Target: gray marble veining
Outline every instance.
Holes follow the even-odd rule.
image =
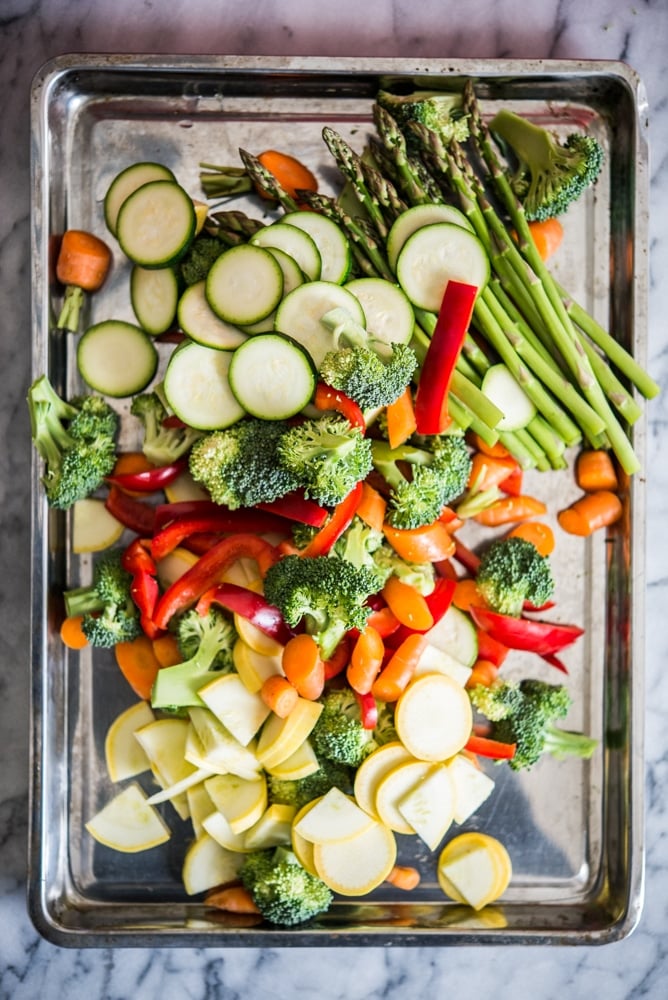
[[[668,692],[666,633],[662,625],[668,596],[668,560],[665,544],[668,486],[667,422],[668,344],[665,321],[668,309],[668,115],[664,69],[668,40],[668,8],[663,0],[629,3],[618,0],[553,0],[527,5],[515,0],[425,1],[419,5],[396,0],[368,0],[364,6],[345,0],[329,7],[313,0],[263,0],[252,5],[202,0],[97,0],[2,0],[0,7],[0,78],[3,96],[0,204],[0,366],[7,387],[0,404],[1,581],[0,722],[4,749],[0,780],[0,996],[24,1000],[62,996],[111,998],[188,996],[199,1000],[248,998],[319,997],[323,1000],[444,995],[542,998],[605,996],[607,1000],[663,996],[668,963],[666,936],[668,929],[668,816],[666,811]],[[29,84],[36,69],[51,56],[70,51],[245,54],[599,58],[627,60],[643,77],[649,100],[651,167],[650,216],[650,329],[647,363],[664,393],[648,407],[646,744],[647,760],[647,894],[642,920],[629,940],[600,949],[389,949],[223,951],[151,950],[77,952],[58,949],[38,938],[25,909],[29,711],[28,647],[29,625],[29,429],[24,400],[29,378]]]

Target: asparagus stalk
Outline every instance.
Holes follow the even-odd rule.
[[[364,208],[382,240],[387,236],[388,228],[377,198],[368,188],[360,157],[344,140],[335,130],[327,126],[322,131],[323,138],[330,152],[334,158],[342,174],[351,182],[354,191]]]
[[[269,199],[279,202],[286,212],[299,211],[299,205],[285,190],[270,171],[265,168],[257,157],[245,150],[240,148],[239,153],[241,159],[255,189],[261,189]]]

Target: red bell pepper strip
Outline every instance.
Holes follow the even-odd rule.
[[[233,563],[242,558],[255,559],[262,575],[279,557],[275,547],[257,535],[242,533],[224,538],[200,557],[197,562],[167,589],[158,600],[154,615],[154,622],[160,628],[165,628],[174,614],[192,605],[208,590],[219,582],[222,575]]]
[[[542,656],[546,656],[557,653],[565,647],[571,644],[585,632],[580,626],[557,624],[505,615],[477,606],[471,606],[470,613],[476,625],[487,632],[495,639],[510,648],[534,652]]]
[[[145,502],[132,497],[117,486],[112,484],[105,502],[105,508],[127,528],[142,537],[151,537],[154,531],[155,521],[155,507]]]
[[[370,730],[375,728],[378,722],[378,710],[376,701],[372,693],[361,694],[357,692],[353,692],[358,702],[360,709],[362,725],[364,729]]]
[[[282,497],[270,502],[257,504],[257,509],[278,515],[289,520],[319,528],[323,526],[328,516],[328,510],[315,502],[305,497],[302,490],[294,490]]]
[[[126,547],[121,556],[121,564],[126,571],[133,574],[143,570],[154,575],[156,571],[156,565],[150,550],[151,542],[148,540],[137,538]]]
[[[473,734],[466,743],[464,749],[476,755],[499,760],[509,760],[514,757],[516,749],[516,744],[510,744],[506,743],[486,737]]]
[[[140,613],[140,620],[144,633],[151,639],[155,638],[161,633],[153,621],[153,615],[159,595],[159,587],[156,576],[156,568],[155,563],[147,547],[150,543],[138,538],[129,544],[121,556],[121,563],[124,569],[132,575],[130,593],[133,601]]]
[[[286,624],[279,610],[267,602],[263,596],[247,588],[232,583],[223,583],[205,592],[196,605],[198,613],[205,615],[213,602],[231,611],[240,615],[265,634],[285,645],[293,634]]]
[[[113,483],[123,489],[142,492],[153,492],[159,490],[173,482],[187,467],[187,460],[184,458],[168,465],[162,466],[136,473],[125,473],[106,477],[108,482]]]
[[[214,533],[260,533],[285,530],[285,521],[268,513],[247,508],[231,511],[224,508],[219,508],[211,513],[180,517],[167,524],[155,534],[152,540],[152,553],[155,560],[159,561],[169,554],[183,541],[192,535]]]
[[[349,663],[351,650],[351,639],[348,633],[342,638],[329,659],[324,661],[324,672],[326,681],[330,680],[342,673]]]
[[[554,654],[542,654],[541,658],[551,666],[563,673],[568,674],[568,669],[558,656]]]
[[[477,628],[478,650],[478,658],[489,661],[499,668],[502,665],[509,652],[509,648],[494,638],[487,632],[483,629]]]
[[[473,577],[477,573],[480,563],[480,557],[464,544],[455,536],[455,548],[454,557]]]
[[[313,402],[316,408],[320,410],[334,410],[347,419],[352,426],[357,426],[364,434],[366,430],[366,423],[363,412],[356,402],[342,392],[321,381],[317,384]]]
[[[301,552],[302,557],[309,557],[322,556],[327,554],[342,534],[350,524],[361,501],[363,489],[363,484],[360,480],[350,492],[334,509],[329,519],[322,529],[316,534]]]
[[[470,322],[478,290],[476,286],[449,279],[446,285],[437,320],[421,371],[415,401],[415,415],[418,434],[439,434],[445,430],[449,421],[447,406],[450,383]]]

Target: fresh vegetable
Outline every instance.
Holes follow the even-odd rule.
[[[525,539],[514,537],[494,541],[483,551],[475,580],[475,584],[483,599],[491,608],[503,614],[519,616],[527,600],[533,607],[541,607],[553,597],[555,586],[554,579],[548,557],[541,555],[535,545]]]
[[[568,533],[580,536],[588,536],[604,527],[614,524],[622,517],[623,509],[622,503],[618,495],[608,490],[597,490],[585,494],[568,507],[560,511],[557,516],[558,522],[561,528]]]
[[[551,555],[555,547],[555,540],[554,533],[550,525],[544,522],[534,521],[525,521],[513,527],[508,533],[507,538],[516,537],[521,538],[533,544],[542,556],[547,556]]]
[[[278,847],[273,850],[260,851],[249,854],[239,872],[243,884],[250,892],[254,902],[264,917],[272,923],[284,926],[293,926],[309,920],[328,909],[332,899],[332,893],[322,880],[306,871],[301,865],[292,851]]]
[[[357,638],[353,646],[346,676],[348,683],[354,692],[360,695],[367,695],[372,690],[373,684],[382,665],[385,652],[385,648],[381,634],[375,629],[373,625],[367,622],[366,626]]]
[[[77,344],[77,365],[81,376],[91,389],[112,397],[129,397],[144,390],[154,377],[158,366],[158,353],[153,340],[148,333],[136,324],[120,320],[109,319],[96,323],[84,331]]]
[[[286,677],[296,690],[300,697],[315,700],[322,694],[325,682],[325,674],[324,665],[317,642],[310,633],[302,633],[289,639],[284,648],[282,656],[282,666]]]
[[[142,451],[149,462],[158,467],[171,465],[187,453],[197,439],[201,436],[200,432],[192,429],[177,420],[172,420],[157,391],[139,393],[133,397],[130,409],[131,414],[139,419],[143,427]]]
[[[178,263],[178,270],[184,282],[187,287],[198,283],[206,278],[213,264],[227,248],[225,242],[215,236],[200,234],[191,244],[185,254]]]
[[[386,407],[386,414],[387,436],[391,449],[397,448],[406,442],[417,430],[417,426],[413,401],[413,394],[410,386],[406,386],[402,394]]]
[[[308,167],[292,155],[276,150],[265,150],[256,156],[259,162],[288,196],[298,202],[300,190],[317,191],[318,185],[315,177]],[[263,186],[256,185],[244,167],[217,166],[207,163],[201,163],[200,181],[205,195],[211,199],[226,198],[256,190],[260,196],[266,198],[270,197]]]
[[[575,474],[578,486],[585,492],[594,492],[600,490],[617,491],[619,484],[617,474],[609,452],[602,449],[585,449],[577,455]]]
[[[64,596],[67,617],[83,615],[81,629],[91,645],[110,648],[119,642],[132,640],[141,634],[139,612],[131,596],[132,575],[124,569],[122,561],[123,550],[115,549],[106,553],[94,563],[92,584],[65,591]]]
[[[268,778],[268,791],[270,801],[286,804],[300,810],[307,804],[319,798],[335,787],[348,794],[352,791],[352,771],[348,765],[324,757],[316,759],[316,769],[297,779],[286,779],[270,774]]]
[[[88,639],[84,632],[82,627],[83,621],[83,615],[78,614],[64,618],[59,630],[60,638],[67,647],[74,650],[85,648],[88,644]]]
[[[469,134],[467,119],[460,94],[439,91],[417,90],[405,96],[381,89],[376,96],[379,105],[391,113],[401,128],[405,128],[411,122],[417,122],[438,133],[446,146],[454,139],[460,142],[465,142]]]
[[[557,251],[563,240],[564,234],[564,230],[562,225],[558,218],[553,217],[549,217],[540,221],[536,220],[529,223],[529,228],[536,248],[542,260],[547,260]]]
[[[181,663],[161,669],[155,680],[151,695],[151,703],[154,708],[182,709],[192,705],[203,705],[197,692],[220,671],[227,672],[233,669],[232,649],[237,636],[233,625],[221,610],[212,606],[204,616],[195,610],[186,611],[177,621],[177,636],[183,659]]]
[[[315,419],[308,419],[287,429],[280,437],[277,443],[277,450],[280,467],[294,477],[307,496],[324,505],[339,504],[368,473],[371,467],[371,445],[358,428],[352,427],[346,420],[326,415]]]
[[[471,616],[478,627],[488,633],[491,638],[509,649],[519,649],[533,652],[543,656],[557,653],[577,640],[583,633],[583,629],[575,625],[554,623],[506,615],[481,607],[471,606],[470,611]]]
[[[339,764],[356,768],[374,748],[373,731],[364,728],[358,701],[353,692],[347,688],[329,690],[322,699],[323,709],[310,736],[316,754],[321,758]]]
[[[130,640],[119,641],[114,644],[114,656],[121,673],[136,695],[146,702],[150,699],[152,688],[161,666],[152,641],[143,633]]]
[[[56,277],[65,288],[63,304],[57,322],[58,328],[74,332],[78,330],[80,314],[84,299],[84,292],[96,292],[104,283],[111,267],[112,257],[110,249],[101,239],[92,233],[80,230],[70,229],[65,232],[62,237],[56,262]]]

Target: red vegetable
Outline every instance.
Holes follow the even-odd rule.
[[[312,557],[326,555],[331,549],[341,535],[350,524],[361,501],[363,489],[363,482],[358,482],[343,501],[336,506],[326,524],[301,552],[302,557]]]
[[[257,509],[278,515],[289,520],[298,522],[315,527],[322,527],[328,516],[328,510],[314,501],[306,498],[301,490],[295,490],[282,497],[270,502],[257,504]]]
[[[285,623],[278,609],[267,602],[263,596],[247,588],[229,583],[220,584],[203,594],[196,606],[199,614],[206,614],[211,604],[216,603],[227,609],[240,615],[265,634],[285,645],[293,635]]]
[[[125,549],[121,558],[121,562],[125,570],[133,575],[130,590],[131,596],[140,613],[140,619],[143,631],[151,639],[156,638],[160,632],[153,622],[153,615],[159,595],[159,587],[156,576],[156,567],[153,559],[147,548],[147,543],[140,539],[136,539]]]
[[[114,474],[107,477],[108,482],[115,484],[123,489],[144,492],[153,492],[160,489],[174,481],[184,470],[188,466],[185,458],[165,466],[156,467],[149,470],[133,473]]]
[[[135,499],[116,485],[112,483],[105,504],[106,509],[122,523],[126,528],[143,537],[151,537],[154,531],[155,521],[155,507],[143,501]]]
[[[512,759],[515,753],[516,745],[473,734],[466,743],[464,749],[479,756],[495,759],[504,760]]]
[[[378,710],[375,698],[371,692],[365,694],[361,694],[354,692],[360,708],[361,717],[363,728],[370,730],[376,727],[378,720]]]
[[[361,408],[349,397],[342,392],[322,382],[318,382],[313,402],[316,408],[320,410],[335,410],[348,420],[352,426],[358,426],[364,434],[366,430],[366,422]]]
[[[542,656],[548,656],[558,652],[575,641],[585,632],[580,626],[559,624],[514,617],[501,614],[485,608],[475,606],[470,608],[470,613],[476,625],[487,632],[493,638],[512,649],[519,649],[534,652]]]
[[[177,517],[159,530],[154,536],[152,542],[152,553],[155,560],[160,561],[186,539],[195,534],[248,532],[258,534],[285,529],[285,522],[276,515],[250,508],[231,511],[213,504],[213,508],[199,514]],[[180,505],[163,505],[167,508]]]

